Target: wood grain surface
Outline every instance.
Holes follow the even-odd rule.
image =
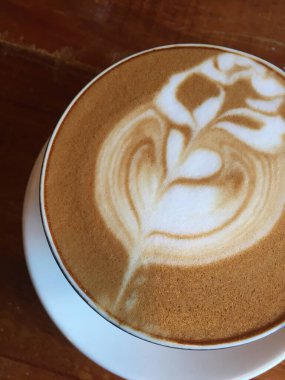
[[[164,44],[189,42],[217,44],[235,48],[260,56],[285,69],[285,0],[233,0],[229,1],[211,0],[33,0],[6,0],[0,2],[0,167],[2,179],[0,189],[1,200],[0,215],[0,244],[1,252],[0,279],[0,379],[18,380],[25,379],[45,380],[54,379],[64,380],[117,379],[115,375],[109,373],[84,357],[63,337],[50,320],[41,305],[32,286],[26,269],[21,238],[21,216],[24,193],[30,171],[37,155],[65,108],[78,91],[95,75],[108,66],[129,54],[148,48]],[[264,380],[285,380],[285,363],[258,377]]]

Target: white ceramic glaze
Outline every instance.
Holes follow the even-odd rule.
[[[262,63],[284,75],[283,71],[271,64],[259,58],[239,51],[218,46],[210,45],[188,44],[181,44],[179,45],[172,45],[164,46],[144,51],[126,58],[115,64],[104,71],[88,83],[79,93],[69,105],[59,121],[49,141],[44,154],[40,183],[40,203],[42,219],[45,232],[52,252],[59,266],[70,283],[82,298],[98,313],[106,319],[118,327],[123,329],[131,334],[148,341],[170,347],[189,349],[199,349],[203,350],[208,349],[216,349],[239,346],[239,345],[251,342],[264,337],[272,333],[285,326],[285,322],[282,323],[264,332],[249,338],[237,340],[233,342],[207,345],[193,345],[178,344],[171,342],[167,342],[163,340],[152,338],[127,326],[120,325],[94,303],[77,284],[68,272],[60,258],[53,241],[49,228],[45,212],[44,205],[43,185],[44,181],[48,158],[50,153],[52,144],[62,123],[66,116],[80,96],[97,80],[115,67],[126,61],[139,55],[147,53],[154,50],[166,49],[170,47],[180,47],[187,46],[213,48],[221,49],[228,52],[233,52],[242,54],[246,57],[253,58],[257,61]]]
[[[26,192],[23,214],[23,238],[27,264],[31,278],[37,293],[48,314],[67,339],[89,358],[110,371],[124,378],[132,380],[183,380],[187,379],[200,380],[244,380],[253,378],[268,370],[285,359],[285,329],[281,329],[267,337],[245,345],[221,350],[186,350],[164,347],[141,340],[119,329],[107,321],[86,304],[71,286],[62,273],[53,257],[46,240],[42,226],[39,208],[39,178],[43,154],[43,150],[33,169]]]

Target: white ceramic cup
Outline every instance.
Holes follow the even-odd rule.
[[[153,343],[175,348],[202,350],[228,348],[252,342],[267,336],[284,327],[285,327],[285,320],[262,332],[248,337],[235,340],[229,342],[214,344],[182,344],[171,341],[155,338],[124,325],[119,324],[116,320],[111,318],[108,314],[92,301],[87,295],[79,286],[72,277],[63,263],[54,243],[49,227],[45,210],[44,193],[44,184],[47,165],[52,145],[60,128],[65,118],[82,94],[101,77],[117,66],[135,57],[152,51],[177,47],[200,47],[221,49],[226,52],[230,52],[242,54],[246,57],[252,58],[284,76],[284,72],[272,64],[262,59],[240,51],[220,46],[201,44],[179,44],[175,45],[170,45],[162,46],[140,52],[132,55],[116,63],[105,70],[89,82],[76,96],[67,108],[60,119],[47,144],[42,164],[40,183],[40,209],[43,226],[46,237],[52,253],[63,274],[75,290],[92,309],[108,321],[122,330],[136,337],[147,341]]]

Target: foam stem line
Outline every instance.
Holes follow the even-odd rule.
[[[141,255],[142,249],[142,245],[140,244],[133,249],[131,256],[130,254],[130,260],[128,264],[128,268],[124,275],[123,280],[122,278],[122,283],[115,302],[115,308],[116,310],[119,306],[124,296],[126,290],[129,284],[131,279],[137,268],[137,264]]]

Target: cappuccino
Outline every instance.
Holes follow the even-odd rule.
[[[264,331],[285,320],[285,79],[280,72],[253,57],[217,48],[192,46],[179,46],[150,51],[130,58],[110,69],[92,83],[77,100],[66,115],[52,142],[44,180],[44,208],[53,242],[67,271],[84,293],[116,324],[165,341],[186,344],[211,344],[238,340]]]

